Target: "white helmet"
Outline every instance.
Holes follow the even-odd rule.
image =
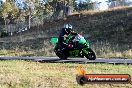
[[[72,25],[68,24],[64,24],[64,28],[67,29],[72,29]]]
[[[64,24],[64,28],[66,33],[68,34],[73,31],[72,29],[72,25],[68,24]]]

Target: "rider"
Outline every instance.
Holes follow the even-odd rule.
[[[72,46],[68,44],[67,44],[66,40],[70,34],[74,35],[78,34],[74,32],[71,24],[64,24],[64,26],[61,30],[61,32],[59,36],[58,42],[61,48],[64,50],[67,48],[72,48]]]

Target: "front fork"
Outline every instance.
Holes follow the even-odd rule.
[[[84,55],[88,54],[88,48],[83,48],[82,51]]]

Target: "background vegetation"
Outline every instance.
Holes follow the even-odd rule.
[[[121,6],[128,6],[132,3],[128,0],[111,0],[107,1],[109,9],[104,11],[99,11],[98,7],[101,2],[93,2],[90,0],[85,1],[87,2],[81,2],[76,3],[76,0],[50,0],[41,2],[38,0],[30,0],[22,1],[22,3],[18,2],[15,0],[6,0],[6,2],[1,2],[0,9],[0,21],[1,27],[0,25],[1,35],[0,42],[1,56],[55,56],[54,52],[53,51],[53,45],[51,45],[49,41],[51,37],[58,37],[60,30],[64,23],[69,23],[73,25],[75,31],[78,32],[83,32],[84,37],[90,42],[91,47],[96,53],[98,57],[105,57],[109,58],[113,57],[122,58],[131,58],[132,56],[132,42],[131,40],[132,36],[131,34],[132,32],[131,27],[132,29],[132,24],[131,19],[132,21],[132,17],[131,13],[132,9],[131,7],[118,7]]]
[[[31,27],[31,30],[28,30],[14,35],[10,37],[1,38],[0,41],[1,55],[5,55],[22,56],[55,56],[53,49],[54,46],[49,42],[51,37],[58,37],[60,30],[64,23],[68,23],[67,22],[72,24],[76,32],[83,32],[84,37],[89,41],[92,49],[94,49],[98,57],[104,57],[109,58],[113,57],[122,58],[131,58],[132,56],[132,43],[131,39],[132,37],[131,33],[132,33],[131,27],[132,23],[131,24],[132,17],[131,13],[132,9],[131,7],[122,7],[120,8],[114,9],[100,12],[96,11],[85,11],[79,12],[82,14],[75,14],[68,16],[66,20],[64,19],[57,20],[51,21],[47,21],[42,25]],[[14,52],[16,52],[19,54],[14,54]]]

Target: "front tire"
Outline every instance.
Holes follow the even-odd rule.
[[[96,58],[96,56],[94,52],[91,48],[88,48],[87,50],[88,54],[85,54],[85,57],[90,60],[95,60]]]

